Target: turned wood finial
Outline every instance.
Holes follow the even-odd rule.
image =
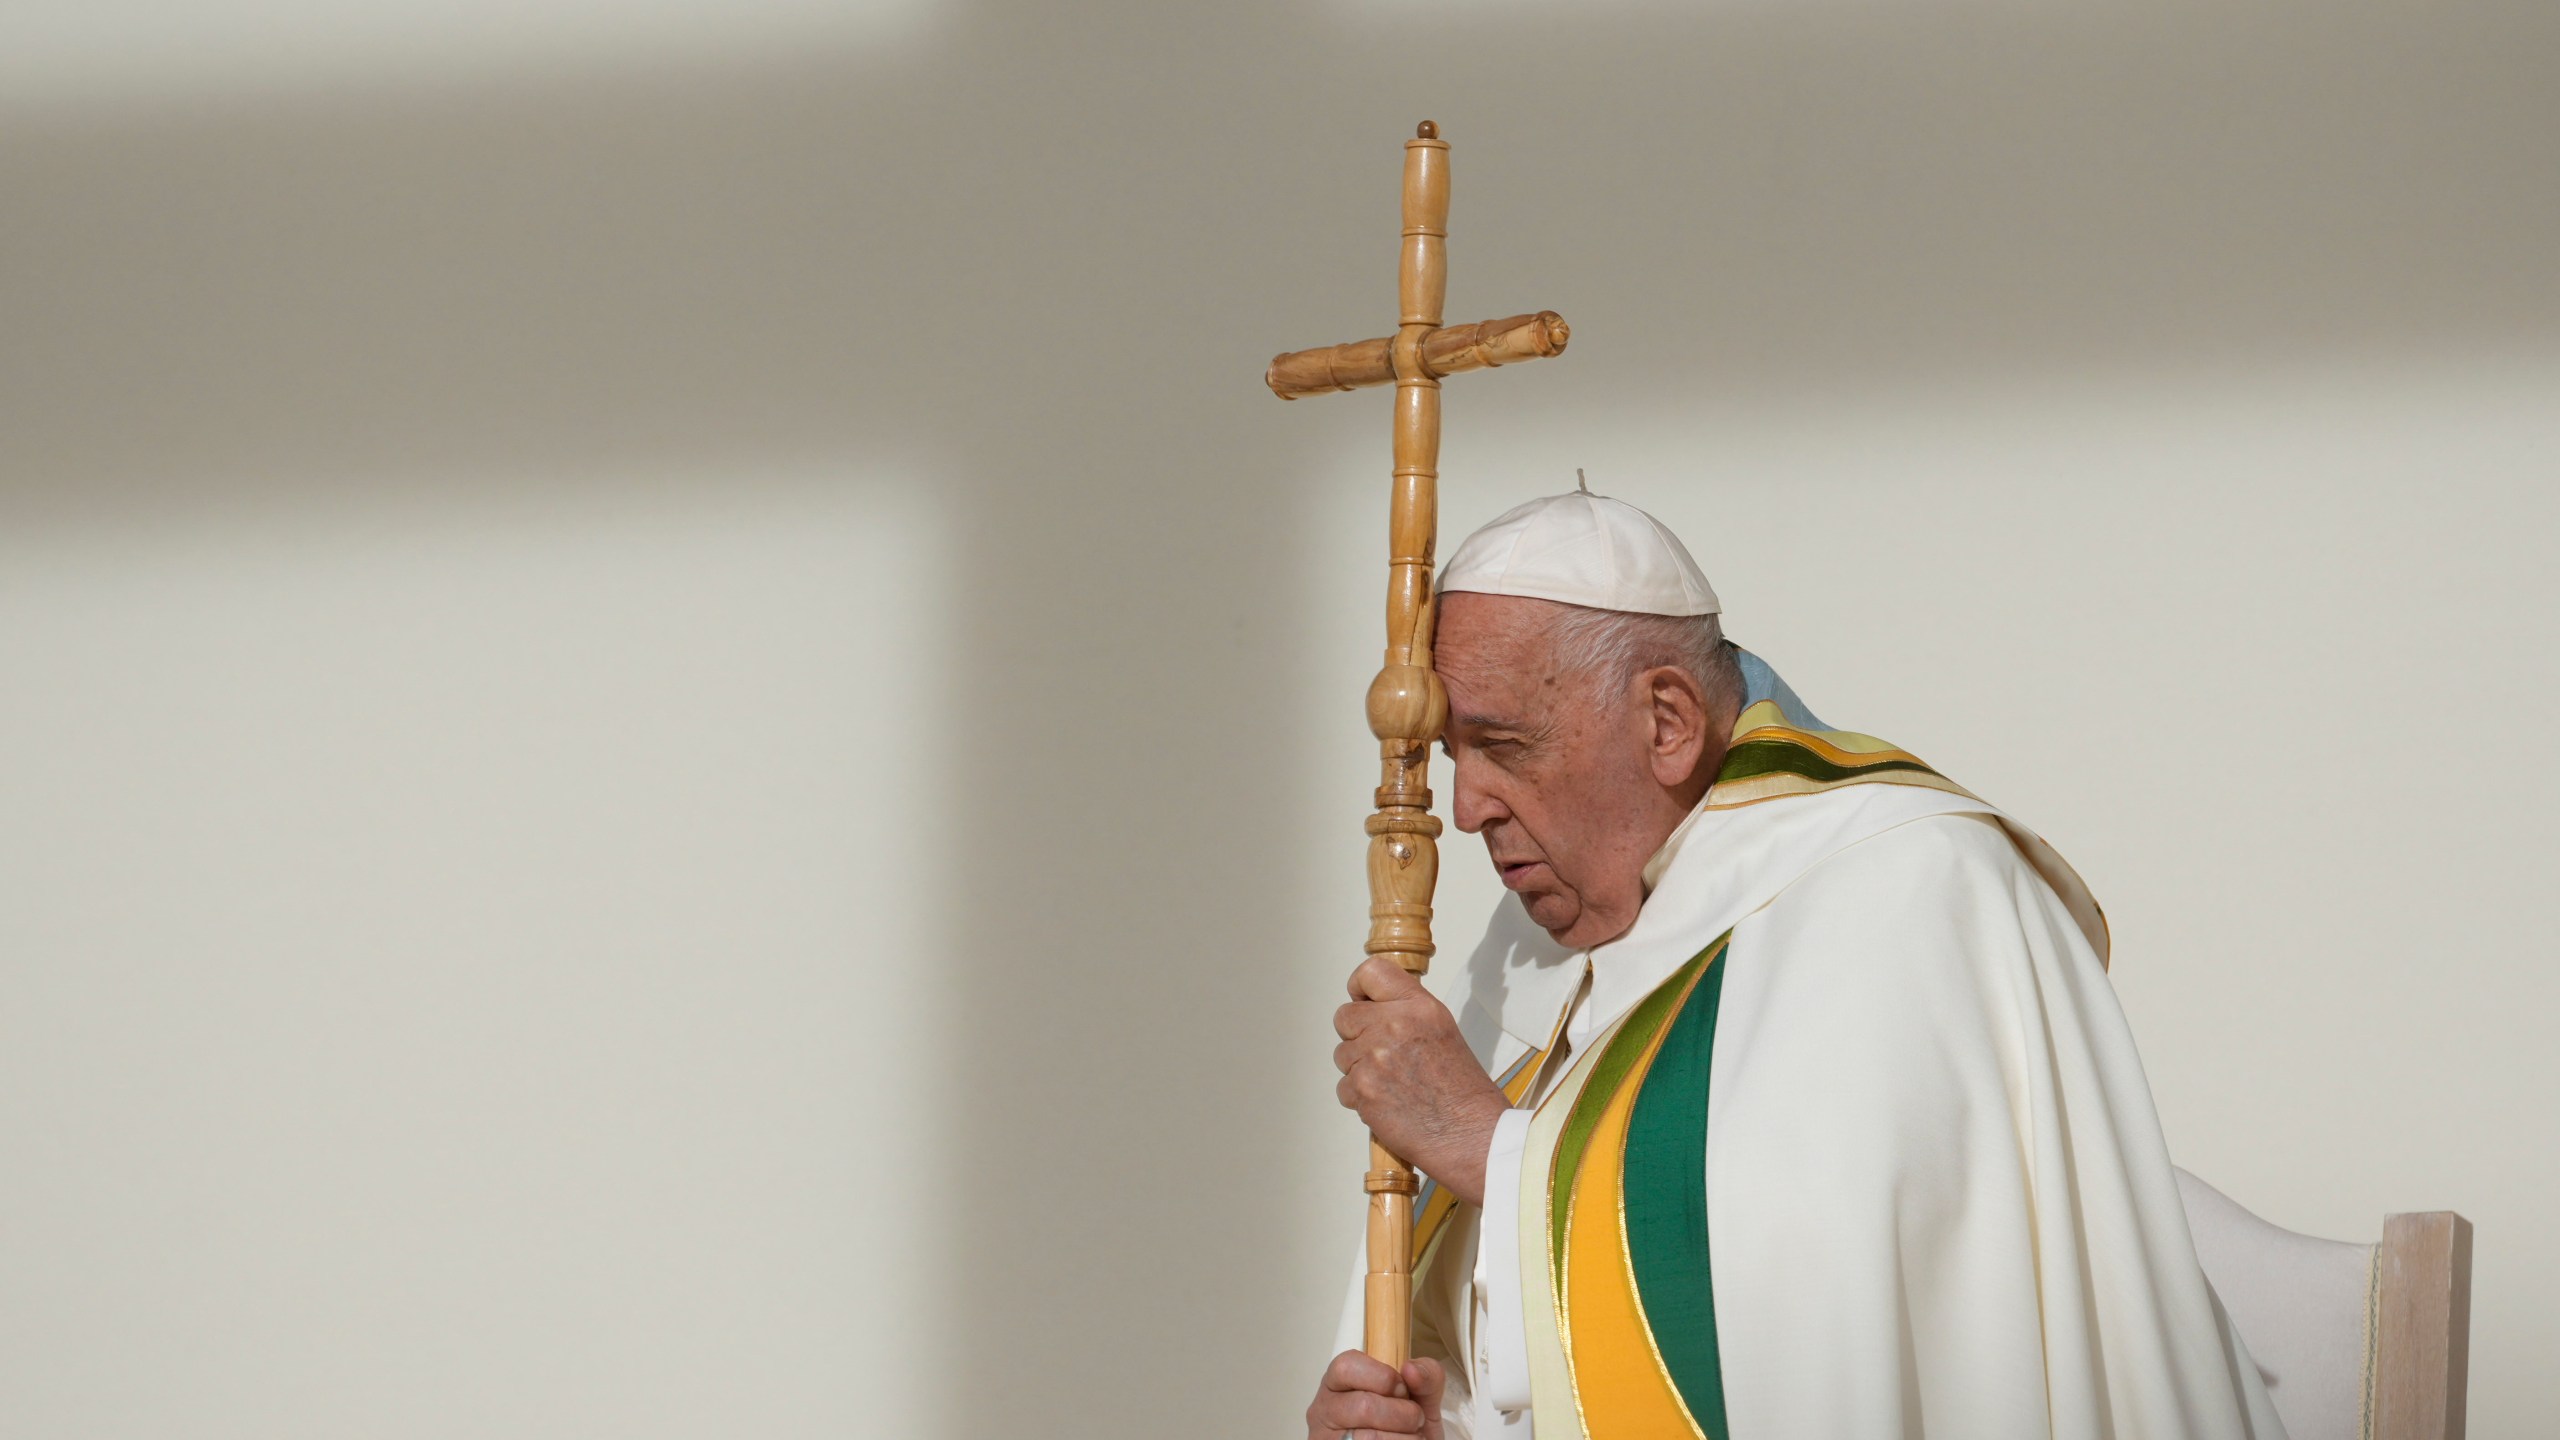
[[[1417,125],[1416,138],[1426,140],[1439,138],[1438,128],[1435,122],[1428,120],[1424,120]]]

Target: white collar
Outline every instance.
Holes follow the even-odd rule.
[[[1706,794],[1700,800],[1667,837],[1642,869],[1641,877],[1642,893],[1649,899],[1685,841],[1707,811]]]
[[[1711,941],[1781,894],[1795,879],[1848,846],[1914,820],[1940,814],[1977,814],[2001,824],[2075,911],[2104,956],[2104,926],[2075,875],[2042,843],[1993,807],[1971,796],[1918,786],[1858,785],[1732,808],[1693,811],[1646,867],[1656,880],[1635,923],[1621,937],[1586,950],[1567,950],[1538,929],[1514,896],[1507,896],[1470,961],[1470,998],[1502,1031],[1533,1046],[1546,1045],[1558,1018],[1590,974],[1590,997],[1569,1032],[1579,1041],[1616,1019]]]

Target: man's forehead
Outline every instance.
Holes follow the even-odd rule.
[[[1439,596],[1434,648],[1473,656],[1543,645],[1553,613],[1566,607],[1534,598],[1458,592]]]
[[[1541,692],[1551,689],[1555,668],[1545,610],[1560,608],[1548,602],[1516,597],[1463,594],[1444,596],[1435,642],[1434,663],[1449,694],[1452,723],[1470,726],[1514,726],[1531,721]]]
[[[1446,685],[1470,690],[1501,689],[1534,678],[1544,647],[1535,635],[1511,631],[1474,631],[1444,627],[1435,644],[1433,663]]]

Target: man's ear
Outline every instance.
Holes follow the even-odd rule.
[[[1710,718],[1706,698],[1696,679],[1677,667],[1665,666],[1648,670],[1642,678],[1648,725],[1649,760],[1655,780],[1669,789],[1690,782],[1708,750]]]

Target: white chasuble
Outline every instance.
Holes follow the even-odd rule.
[[[2105,924],[2078,877],[2040,840],[1903,752],[1866,736],[1823,730],[1755,658],[1752,697],[1715,787],[1649,870],[1653,890],[1628,933],[1582,954],[1562,951],[1507,899],[1470,962],[1461,1025],[1516,1104],[1495,1135],[1483,1215],[1428,1192],[1419,1206],[1415,1350],[1449,1365],[1451,1436],[1609,1440],[1832,1440],[2282,1436],[2257,1371],[2203,1279],[2134,1043],[2105,976]],[[1359,1340],[1355,1285],[1342,1348]]]

